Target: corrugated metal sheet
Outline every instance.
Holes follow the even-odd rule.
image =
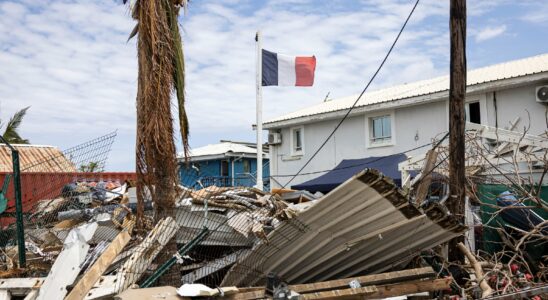
[[[197,148],[191,149],[190,154],[191,158],[198,158],[204,156],[219,155],[223,155],[228,153],[239,154],[248,154],[257,155],[257,149],[242,144],[229,142],[222,142],[217,144],[212,144]],[[184,158],[184,153],[180,152],[178,155],[179,158]]]
[[[250,247],[253,243],[253,237],[246,238],[227,224],[228,217],[224,215],[211,212],[210,211],[206,219],[203,211],[191,211],[190,206],[176,207],[176,218],[177,222],[181,228],[177,234],[177,242],[182,244],[190,242],[193,238],[197,236],[204,226],[207,225],[211,228],[215,228],[210,233],[200,244],[207,246],[214,246],[218,245],[236,247]]]
[[[544,54],[536,56],[494,65],[486,67],[468,71],[467,80],[468,86],[500,80],[518,77],[545,72],[548,72],[548,54]],[[442,76],[435,78],[396,86],[371,92],[365,93],[358,103],[356,107],[365,106],[385,102],[409,98],[431,94],[449,90],[449,76]],[[325,102],[272,119],[265,122],[264,124],[268,124],[291,119],[342,110],[350,108],[359,95],[352,96],[338,99]]]
[[[298,220],[308,227],[298,237],[289,241],[276,233],[285,229],[289,224],[285,223],[269,234],[269,242],[257,245],[250,254],[242,258],[229,271],[222,284],[227,285],[236,285],[247,284],[253,286],[260,283],[265,278],[257,275],[273,272],[290,283],[303,283],[349,277],[354,275],[377,272],[407,260],[419,252],[449,240],[465,231],[466,227],[444,212],[443,207],[431,206],[422,212],[412,206],[392,181],[373,170],[365,170],[356,175],[298,215]]]
[[[22,172],[75,172],[77,171],[74,163],[64,156],[63,152],[55,147],[51,146],[23,145],[12,145],[19,151],[20,161],[20,168]],[[0,172],[12,172],[12,154],[10,149],[5,145],[0,145]]]

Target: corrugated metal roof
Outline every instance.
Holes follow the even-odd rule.
[[[499,80],[513,78],[545,72],[548,72],[548,54],[545,54],[503,63],[468,71],[467,78],[467,82],[468,86],[491,82]],[[449,87],[449,75],[395,86],[375,91],[365,93],[355,107],[365,106],[385,102],[409,98],[431,94],[439,92],[448,91]],[[354,95],[325,102],[268,120],[263,124],[268,124],[297,118],[342,110],[350,108],[359,95]]]
[[[467,228],[447,214],[442,207],[433,204],[422,212],[415,208],[391,181],[374,170],[365,170],[356,175],[300,213],[297,218],[306,228],[297,237],[290,239],[280,232],[287,232],[287,227],[293,225],[287,220],[268,235],[268,242],[259,243],[249,255],[241,258],[229,271],[223,281],[222,285],[234,285],[247,284],[255,286],[264,279],[264,275],[273,272],[289,283],[306,283],[347,277],[359,274],[380,272],[409,259],[421,251],[440,244],[464,232]]]
[[[191,159],[195,159],[200,157],[230,154],[244,154],[257,155],[257,149],[239,143],[227,142],[222,142],[217,144],[212,144],[197,148],[191,149],[190,154]],[[179,158],[184,158],[184,153],[180,152],[178,155]]]
[[[19,151],[20,161],[20,168],[22,172],[75,172],[77,171],[74,163],[64,156],[63,152],[57,148],[52,146],[34,145],[12,145]],[[0,172],[12,172],[12,154],[10,149],[5,145],[0,145]]]

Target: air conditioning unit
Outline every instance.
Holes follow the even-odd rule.
[[[540,86],[536,87],[536,101],[542,103],[548,103],[548,85],[543,85],[545,86]]]
[[[268,144],[271,145],[277,145],[282,143],[282,137],[281,133],[275,132],[273,133],[269,133],[268,138]]]

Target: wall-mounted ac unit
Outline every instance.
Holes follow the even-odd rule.
[[[268,144],[271,145],[277,145],[282,143],[282,137],[281,133],[275,132],[271,133],[269,133],[268,138]]]
[[[540,86],[536,87],[536,101],[542,103],[548,103],[548,85],[543,85],[545,86]]]

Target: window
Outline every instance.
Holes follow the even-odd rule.
[[[302,126],[300,127],[292,128],[291,131],[291,154],[295,156],[300,155],[302,155],[304,150],[304,140],[303,136],[304,136],[303,128]]]
[[[391,119],[389,114],[384,116],[374,117],[370,119],[370,132],[371,132],[370,136],[371,144],[379,144],[386,143],[391,141],[392,132],[391,125]]]
[[[227,160],[223,160],[222,162],[221,160],[220,171],[220,175],[223,176],[228,176],[229,174],[229,162]]]
[[[243,160],[243,172],[246,173],[250,173],[251,171],[250,165],[250,161],[248,160]]]
[[[468,102],[470,103],[466,103],[465,109],[466,121],[472,123],[481,124],[480,109],[480,102]]]

